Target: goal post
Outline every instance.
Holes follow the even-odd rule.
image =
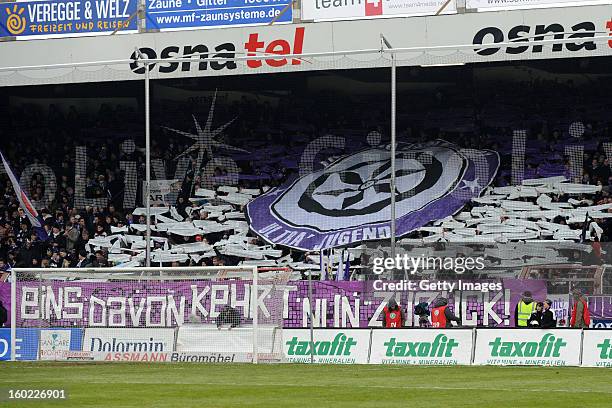
[[[284,294],[291,272],[286,268],[261,268],[250,266],[191,267],[69,268],[45,269],[14,268],[11,273],[11,302],[10,306],[11,360],[78,360],[200,362],[283,362],[282,343]]]

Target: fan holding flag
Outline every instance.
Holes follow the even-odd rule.
[[[48,235],[43,226],[43,221],[31,202],[23,191],[3,154],[0,152],[4,168],[11,182],[17,197],[20,206],[24,211],[36,234],[41,241],[45,241],[48,239]]]

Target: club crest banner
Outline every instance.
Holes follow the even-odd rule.
[[[369,148],[340,158],[323,168],[302,176],[257,198],[247,205],[247,213],[251,229],[269,242],[305,250],[316,250],[341,246],[363,241],[390,238],[391,197],[391,158],[388,146]],[[464,149],[445,141],[437,140],[429,143],[399,144],[396,150],[395,190],[396,198],[396,226],[397,236],[402,236],[423,226],[433,220],[440,220],[457,212],[471,199],[480,195],[493,179],[498,169],[500,160],[496,152],[486,150]]]

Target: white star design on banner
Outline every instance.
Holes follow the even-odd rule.
[[[464,189],[469,188],[472,193],[473,193],[479,189],[481,187],[480,186],[478,182],[478,177],[475,178],[475,179],[471,181],[463,180],[462,181],[464,184],[465,185],[461,188]]]
[[[223,149],[234,152],[248,153],[248,151],[225,144],[216,139],[228,126],[234,122],[236,118],[233,119],[216,129],[212,129],[212,125],[216,99],[217,91],[215,92],[208,115],[207,121],[203,129],[193,114],[196,130],[196,134],[193,134],[179,130],[167,127],[162,127],[168,130],[195,140],[194,144],[175,158],[175,160],[183,156],[191,153],[197,150],[198,154],[195,168],[196,174],[200,171],[204,158],[206,153],[211,160],[213,157],[213,148],[218,149]]]

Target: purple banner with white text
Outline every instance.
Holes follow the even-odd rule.
[[[38,327],[42,324],[57,327],[173,327],[188,322],[213,323],[221,311],[228,303],[242,315],[242,324],[250,324],[251,285],[247,281],[85,282],[72,281],[62,282],[17,282],[17,327]],[[535,300],[544,300],[546,296],[546,282],[541,280],[500,279],[500,290],[410,291],[395,292],[396,300],[406,312],[406,326],[419,326],[411,310],[420,302],[432,303],[439,296],[447,297],[449,306],[463,321],[463,326],[514,327],[514,309],[524,291],[529,290]],[[370,282],[352,282],[314,281],[312,305],[315,327],[381,327],[381,312],[393,292],[373,291]],[[291,328],[307,327],[309,308],[307,281],[292,281],[280,290],[273,292],[265,285],[261,285],[258,297],[259,316],[273,316],[283,315],[284,327]],[[0,299],[10,311],[10,283],[1,283],[0,288]]]

